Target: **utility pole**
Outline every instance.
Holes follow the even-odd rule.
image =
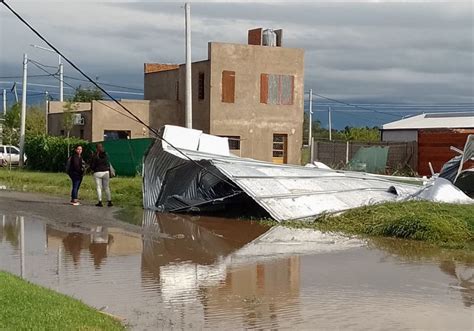
[[[16,82],[15,82],[12,89],[14,91],[15,99],[16,103],[18,103],[18,99],[19,100],[16,86]]]
[[[311,151],[312,145],[312,113],[313,115],[312,108],[312,89],[310,89],[309,92],[309,129],[308,140],[308,144]]]
[[[63,64],[61,62],[61,57],[59,54],[59,66],[60,84],[60,102],[62,102],[64,101],[63,94],[64,88],[63,83],[64,85],[63,74]]]
[[[19,143],[20,153],[19,167],[22,168],[24,165],[24,155],[25,133],[26,119],[27,85],[27,64],[28,62],[27,55],[25,52],[23,60],[23,72],[22,95],[22,102],[20,122],[20,139]]]
[[[59,90],[60,88],[59,93],[60,94],[59,99],[60,102],[63,102],[63,93],[64,89],[63,84],[64,86],[63,71],[63,66],[61,56],[62,55],[58,54],[58,63],[59,81],[60,83]],[[52,53],[56,53],[57,55],[57,52],[52,49],[37,45],[31,44],[30,45],[30,46],[47,51]]]
[[[45,91],[45,133],[47,136],[48,132],[48,122],[49,104],[49,95],[48,91]]]
[[[6,89],[3,89],[3,115],[6,115],[7,107],[7,102]]]
[[[188,128],[192,128],[192,88],[191,86],[192,82],[191,59],[191,33],[190,8],[190,4],[186,2],[185,7],[185,19],[186,41],[186,83],[185,114],[185,126]]]
[[[328,115],[329,131],[329,141],[333,140],[332,139],[332,127],[331,112],[331,108],[329,105],[328,110]]]

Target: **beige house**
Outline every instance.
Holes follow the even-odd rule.
[[[248,44],[237,44],[210,42],[208,46],[208,59],[192,63],[192,92],[193,128],[202,130],[206,133],[229,137],[231,148],[238,155],[272,162],[299,164],[301,156],[304,96],[304,50],[281,47],[281,30],[276,31],[273,46],[264,46],[268,41],[268,32],[259,28],[248,32]],[[128,108],[152,127],[158,128],[165,124],[185,126],[185,65],[163,64],[148,64],[144,65],[144,101],[124,101]],[[148,136],[148,130],[141,125],[118,113],[123,112],[118,105],[103,101],[95,101],[90,104],[80,105],[78,110],[84,117],[84,127],[74,127],[73,135],[96,141],[127,136],[132,138]],[[51,134],[60,134],[62,105],[58,103],[51,103],[49,117]]]
[[[129,114],[121,107],[113,101],[96,100],[91,102],[73,104],[73,121],[74,125],[70,131],[70,136],[79,137],[93,142],[106,140],[119,139],[128,139],[149,137],[150,133],[147,127],[140,123]],[[136,116],[146,124],[154,128],[158,128],[165,124],[178,124],[178,109],[176,101],[168,100],[121,100],[120,102]],[[64,112],[65,102],[49,102],[48,127],[48,133],[51,135],[66,135],[64,123]]]
[[[233,138],[230,147],[243,156],[268,161],[299,164],[301,156],[304,97],[304,50],[281,47],[281,36],[275,46],[262,46],[263,34],[262,29],[249,30],[249,41],[248,45],[210,42],[208,46],[208,60],[192,63],[192,72],[193,128],[200,129],[207,133]],[[150,100],[161,99],[177,100],[180,114],[179,125],[184,125],[185,90],[185,65],[145,64],[145,98]]]

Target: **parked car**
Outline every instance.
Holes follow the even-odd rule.
[[[20,155],[20,151],[18,147],[10,145],[0,145],[0,164],[3,166],[14,165],[18,165],[19,163]],[[25,153],[24,160],[26,164],[27,157]]]

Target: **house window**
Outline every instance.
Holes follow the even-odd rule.
[[[260,101],[261,103],[277,105],[293,105],[294,85],[294,76],[290,75],[261,74],[260,81]]]
[[[179,101],[179,81],[177,81],[176,84],[176,100]]]
[[[84,129],[80,129],[80,139],[84,139]]]
[[[232,150],[240,150],[240,140],[241,142],[240,136],[223,136],[221,135],[220,137],[228,138],[229,149]]]
[[[222,102],[229,103],[234,103],[235,99],[235,72],[233,71],[223,71],[222,74]]]
[[[104,130],[104,140],[109,140],[126,139],[130,139],[131,135],[131,131],[125,130]]]
[[[63,136],[65,135],[65,130],[60,130],[60,135]]]
[[[199,72],[198,85],[198,99],[200,100],[204,100],[205,96],[205,92],[204,83],[205,75],[203,72]]]

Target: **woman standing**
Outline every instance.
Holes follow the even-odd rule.
[[[85,169],[85,165],[82,156],[82,146],[78,145],[75,149],[73,154],[68,161],[68,174],[71,179],[72,183],[71,200],[71,204],[76,206],[80,204],[78,200],[78,193],[84,174]]]
[[[102,189],[105,191],[107,200],[107,206],[113,206],[111,199],[111,194],[109,186],[110,172],[110,164],[106,153],[102,144],[100,143],[96,145],[96,152],[93,157],[91,163],[91,168],[93,172],[93,176],[96,183],[96,187],[98,199],[96,206],[101,207],[103,206],[102,201]]]

